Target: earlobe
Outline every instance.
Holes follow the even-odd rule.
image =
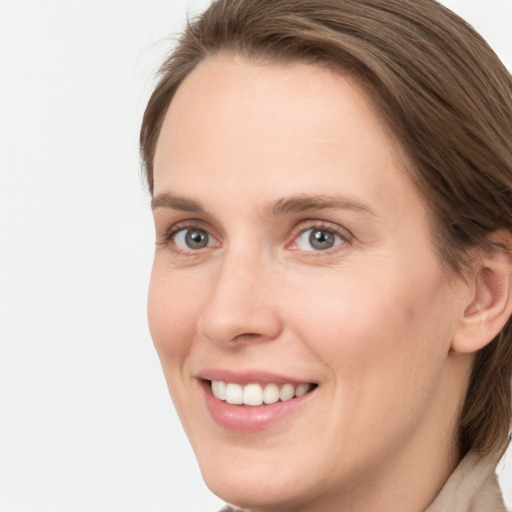
[[[475,259],[470,284],[471,296],[461,318],[461,322],[452,342],[452,350],[461,353],[474,353],[490,343],[505,325],[512,313],[512,262],[510,254],[505,249],[509,244],[494,244]],[[509,234],[500,233],[500,238],[506,236],[509,243],[512,239]]]

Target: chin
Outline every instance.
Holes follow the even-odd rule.
[[[317,497],[328,492],[330,481],[328,476],[322,471],[325,465],[306,450],[294,447],[295,457],[288,449],[278,450],[273,447],[267,450],[256,442],[254,447],[244,446],[220,446],[206,455],[204,450],[196,450],[200,467],[205,483],[212,492],[226,502],[244,509],[254,510],[277,511],[281,512],[303,510],[306,504],[315,501]],[[344,475],[337,474],[337,480],[340,488]],[[320,458],[325,461],[325,457]]]
[[[206,484],[211,491],[225,502],[244,509],[255,509],[274,510],[282,512],[296,509],[296,506],[303,506],[307,500],[303,486],[304,482],[297,478],[287,478],[275,471],[269,471],[265,470],[262,475],[259,471],[250,471],[234,474],[228,471],[221,475],[213,467],[213,473],[204,472],[203,476]]]

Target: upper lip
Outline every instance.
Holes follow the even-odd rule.
[[[295,385],[304,384],[312,384],[315,382],[300,378],[296,378],[266,371],[253,370],[235,371],[227,369],[213,368],[200,371],[196,374],[196,378],[203,380],[214,381],[220,381],[244,385],[252,383],[267,384],[269,383],[282,384],[290,383]]]

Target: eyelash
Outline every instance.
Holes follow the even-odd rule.
[[[195,229],[206,232],[212,238],[216,239],[204,225],[200,222],[195,221],[191,220],[192,221],[183,221],[173,225],[165,231],[160,245],[165,247],[172,243],[172,251],[179,254],[187,254],[191,253],[194,254],[200,251],[191,249],[190,251],[186,251],[177,247],[175,243],[175,239],[177,234],[183,231],[191,230]]]
[[[321,221],[305,221],[298,226],[294,231],[291,238],[291,242],[287,244],[287,248],[292,244],[296,244],[300,237],[309,231],[321,231],[332,234],[340,239],[340,242],[331,247],[324,250],[303,250],[299,248],[290,250],[300,251],[310,257],[315,257],[330,254],[342,250],[342,247],[352,242],[354,237],[352,235],[348,230],[332,224]]]
[[[286,247],[296,243],[300,236],[309,231],[315,230],[330,233],[339,238],[342,242],[336,243],[333,247],[323,250],[304,250],[291,248],[290,250],[299,251],[313,257],[329,254],[338,250],[341,250],[340,246],[344,246],[351,243],[354,237],[348,230],[332,224],[321,221],[303,221],[295,228],[291,237],[291,241],[286,243]],[[184,221],[173,225],[165,231],[162,241],[159,245],[165,247],[171,244],[173,253],[187,255],[198,255],[198,253],[202,253],[204,249],[209,249],[209,246],[202,249],[195,249],[185,250],[176,246],[175,239],[177,234],[183,231],[196,229],[200,231],[204,231],[207,235],[217,241],[217,239],[201,222],[191,221]]]

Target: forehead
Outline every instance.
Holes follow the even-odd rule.
[[[383,118],[359,83],[351,77],[309,64],[293,63],[284,65],[255,63],[236,57],[221,57],[202,62],[184,81],[178,89],[166,115],[158,142],[155,157],[155,195],[171,190],[182,196],[199,181],[217,189],[228,189],[237,183],[252,182],[252,188],[268,195],[272,190],[276,197],[307,192],[323,194],[330,186],[353,195],[371,190],[375,196],[382,195],[383,185],[404,180],[411,186],[410,180],[405,170],[407,159]]]

